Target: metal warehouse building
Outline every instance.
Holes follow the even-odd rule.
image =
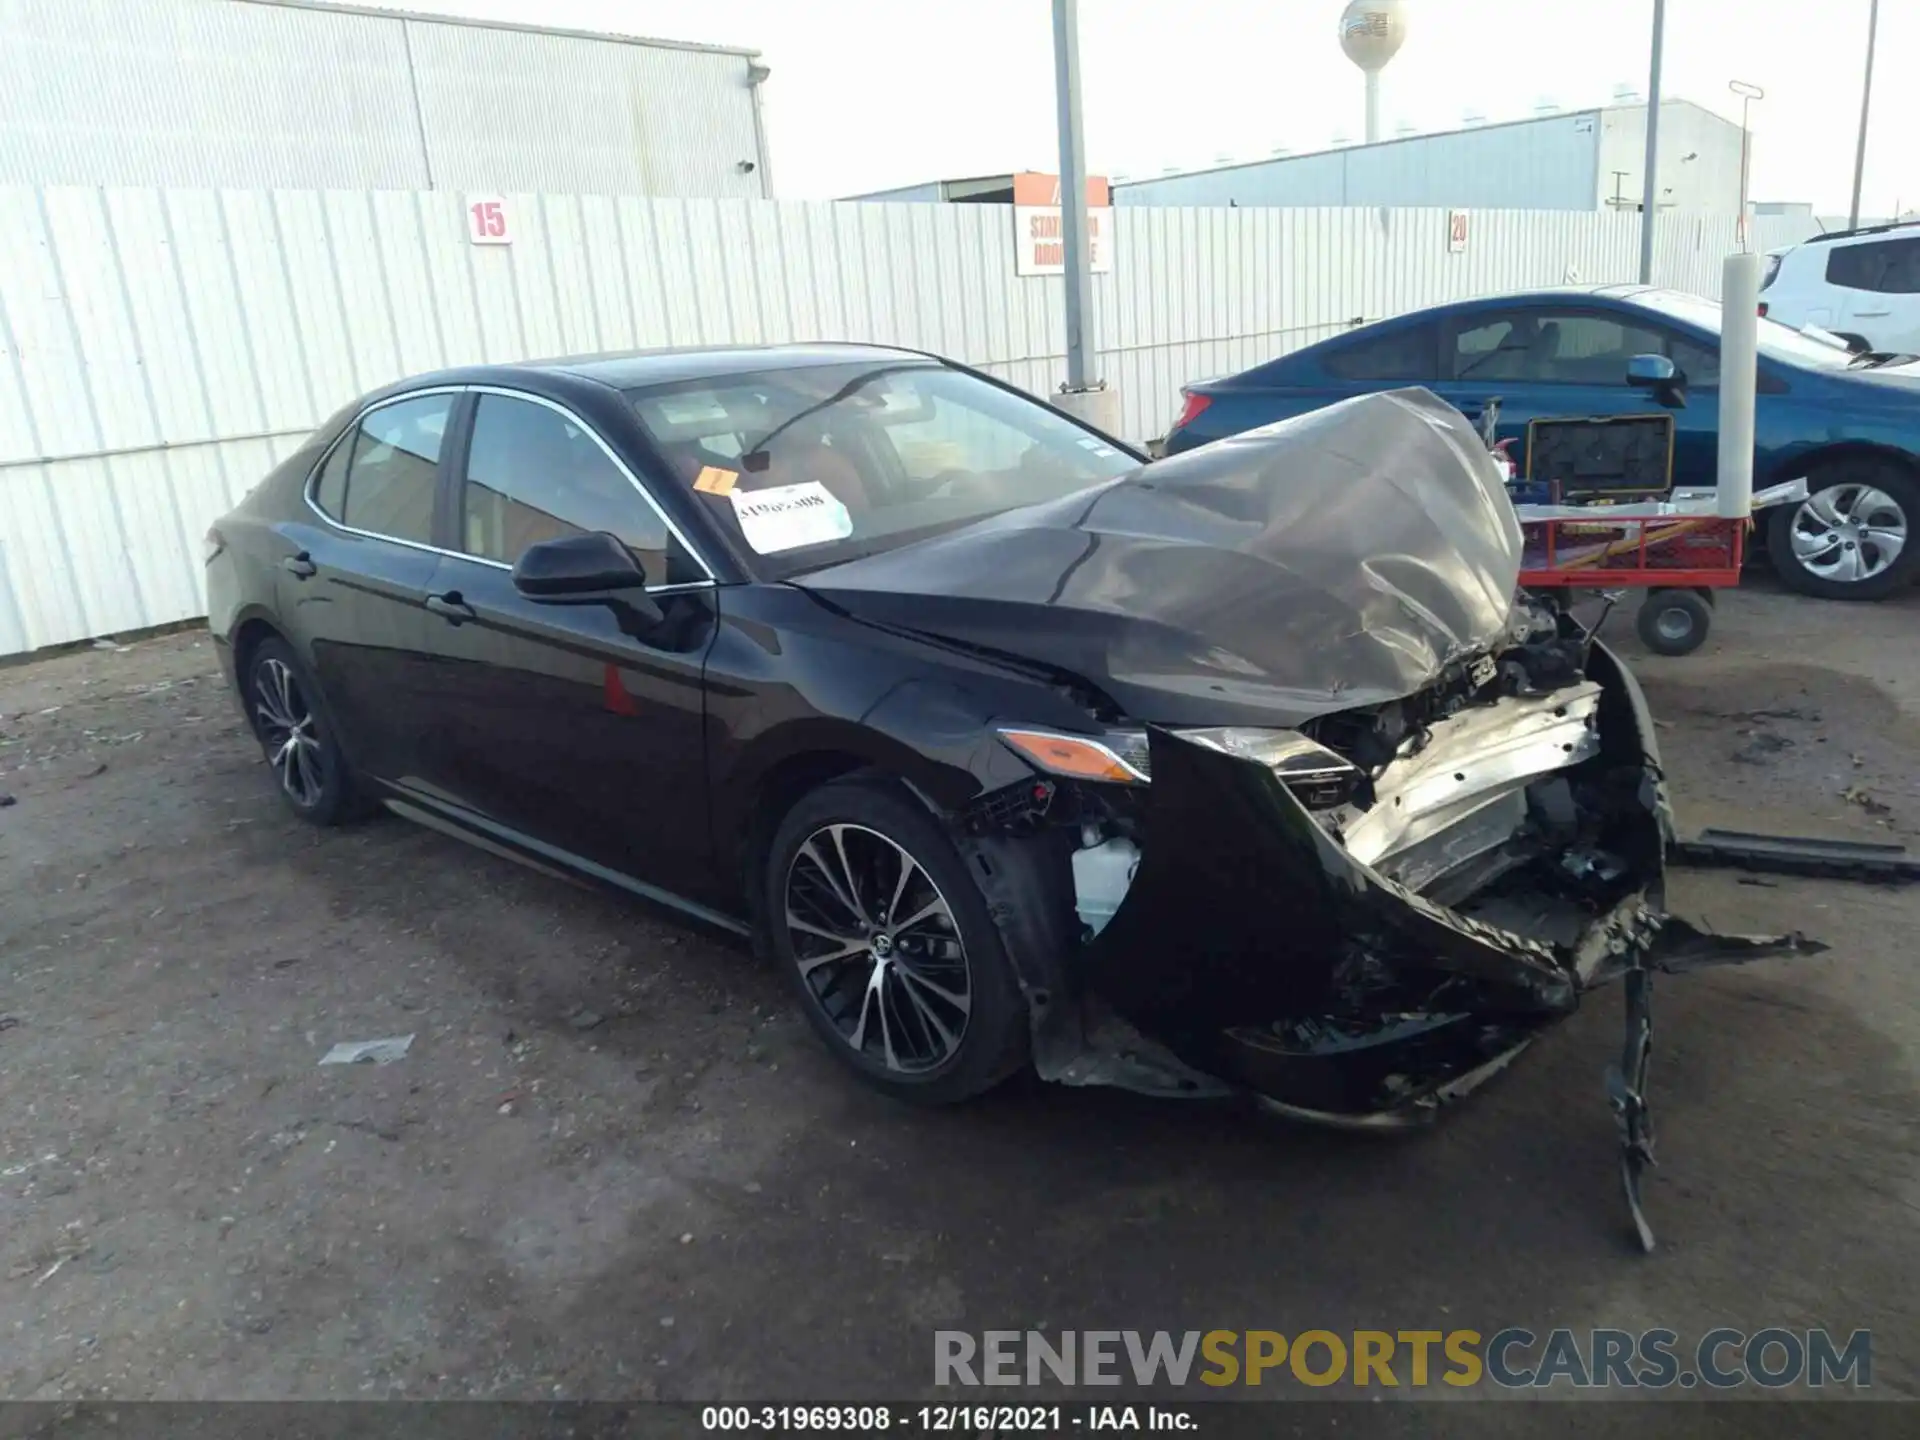
[[[1579,211],[1638,210],[1643,189],[1647,106],[1635,103],[1437,133],[1130,182],[1114,181],[1115,205],[1202,206],[1377,206]],[[1741,127],[1689,101],[1667,100],[1661,106],[1658,167],[1663,206],[1686,212],[1734,215],[1740,210]]]
[[[436,17],[304,0],[0,0],[0,184],[170,187],[493,190],[760,199],[773,193],[758,88],[768,73],[757,52]]]

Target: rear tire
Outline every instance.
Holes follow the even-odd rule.
[[[1029,1017],[996,924],[964,857],[925,809],[881,781],[835,780],[803,797],[779,824],[768,850],[760,880],[766,946],[794,989],[809,1022],[838,1059],[869,1085],[895,1098],[926,1104],[949,1104],[983,1093],[1026,1063]]]
[[[272,636],[253,647],[247,659],[242,691],[247,714],[277,782],[282,799],[297,817],[315,825],[334,826],[362,817],[370,808],[360,793],[339,746],[320,689],[289,643]]]
[[[1920,557],[1920,537],[1913,532],[1920,523],[1920,484],[1911,473],[1890,462],[1865,458],[1839,461],[1818,469],[1808,481],[1809,499],[1797,506],[1781,506],[1767,524],[1767,545],[1772,562],[1783,583],[1798,592],[1821,598],[1864,601],[1880,599],[1911,583]]]

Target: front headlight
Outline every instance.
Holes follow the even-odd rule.
[[[1294,731],[1243,727],[1218,727],[1175,730],[1182,739],[1265,766],[1274,772],[1306,809],[1323,810],[1349,803],[1361,785],[1362,772],[1337,753]],[[1148,738],[1143,731],[1114,730],[1097,737],[1006,727],[997,732],[1002,741],[1043,772],[1067,778],[1123,784],[1147,784],[1151,779]]]
[[[1359,769],[1332,750],[1294,731],[1241,727],[1222,727],[1176,731],[1183,738],[1269,767],[1302,805],[1309,810],[1332,809],[1352,800],[1363,778]]]

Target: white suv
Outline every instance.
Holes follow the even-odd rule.
[[[1793,248],[1769,253],[1760,314],[1794,327],[1817,326],[1876,352],[1920,355],[1920,222],[1905,222],[1819,236]]]

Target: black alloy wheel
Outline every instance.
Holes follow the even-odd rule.
[[[289,645],[276,637],[259,643],[249,658],[245,702],[255,730],[284,799],[295,814],[315,824],[330,825],[355,817],[361,810],[349,770],[328,725],[319,692]]]
[[[1026,1016],[996,927],[956,845],[924,810],[879,783],[836,782],[804,798],[778,829],[767,860],[764,910],[772,949],[795,984],[810,1020],[840,1059],[875,1087],[902,1097],[941,1104],[976,1094],[1001,1080],[1026,1058]]]

